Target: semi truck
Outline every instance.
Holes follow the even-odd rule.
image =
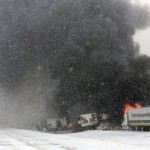
[[[95,113],[90,113],[86,114],[82,114],[78,116],[75,117],[75,119],[71,120],[68,121],[65,117],[63,118],[50,118],[43,121],[37,121],[36,126],[37,130],[42,131],[53,131],[68,130],[72,130],[74,132],[75,130],[75,132],[88,129],[95,129],[97,125],[98,120],[97,118],[97,114]]]
[[[41,120],[36,122],[36,126],[37,130],[46,132],[47,131],[54,131],[63,130],[67,128],[67,120],[64,116],[64,118],[50,118],[45,120]]]
[[[96,129],[97,123],[98,123],[97,114],[95,113],[89,113],[87,114],[82,114],[78,116],[76,116],[75,121],[74,120],[73,125],[74,131],[78,131],[90,129]]]
[[[122,129],[124,130],[139,131],[150,131],[150,107],[143,107],[141,108],[135,108],[131,109],[124,113],[124,118],[122,124]]]
[[[90,113],[88,114],[82,114],[81,113],[80,118],[78,122],[78,125],[82,127],[94,126],[97,125],[97,114],[95,113]]]

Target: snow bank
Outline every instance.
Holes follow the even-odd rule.
[[[149,150],[150,144],[150,133],[148,132],[135,132],[113,131],[87,131],[78,133],[62,134],[54,134],[37,132],[33,131],[21,130],[10,129],[6,129],[0,131],[0,143],[0,150],[6,149],[7,150],[11,147],[16,149],[19,150],[50,150],[103,150]],[[2,144],[3,142],[8,143],[9,147]]]

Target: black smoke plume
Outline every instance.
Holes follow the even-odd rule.
[[[0,0],[0,82],[2,87],[6,93],[13,93],[13,97],[20,95],[24,91],[33,91],[30,97],[23,99],[23,104],[34,99],[34,105],[40,95],[41,103],[45,101],[48,111],[53,105],[54,112],[60,116],[72,114],[71,111],[76,115],[80,113],[84,113],[90,111],[103,112],[111,114],[111,119],[116,118],[115,122],[119,122],[123,106],[127,98],[133,103],[139,101],[144,104],[148,104],[150,89],[149,85],[150,79],[150,58],[146,56],[138,56],[139,46],[133,41],[133,36],[137,30],[145,28],[150,25],[150,16],[148,8],[136,5],[132,5],[128,0],[42,0]],[[20,103],[14,98],[13,103]],[[23,95],[29,95],[27,93]]]

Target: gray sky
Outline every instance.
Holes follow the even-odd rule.
[[[150,28],[147,28],[149,29],[137,31],[136,36],[135,34],[134,39],[135,41],[140,43],[141,49],[140,47],[140,52],[141,54],[145,54],[149,56],[150,56]],[[134,2],[142,4],[140,5],[145,5],[145,4],[150,6],[150,0],[131,0]]]

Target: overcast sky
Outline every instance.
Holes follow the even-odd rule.
[[[141,49],[140,47],[140,52],[141,54],[145,54],[150,56],[150,28],[147,29],[143,31],[142,30],[137,32],[134,38],[135,40],[136,41],[140,43]],[[150,8],[150,0],[132,0],[133,2],[137,2],[141,4],[142,6],[144,4],[149,5]]]

